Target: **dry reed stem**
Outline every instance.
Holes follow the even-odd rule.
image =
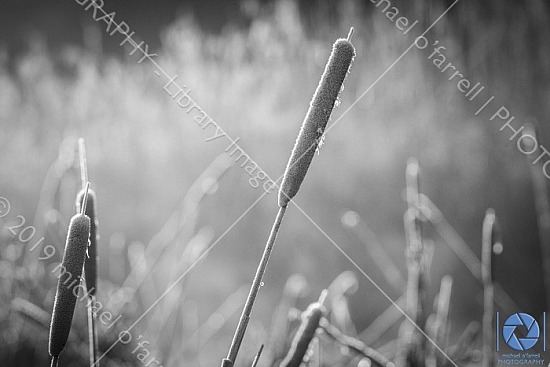
[[[196,219],[199,212],[199,208],[200,204],[206,195],[203,184],[206,180],[210,180],[211,185],[217,184],[234,162],[230,159],[228,160],[225,154],[218,155],[192,184],[182,200],[181,207],[174,212],[158,233],[154,235],[147,245],[145,255],[151,264],[149,271],[143,274],[150,276],[154,275],[153,269],[157,268],[163,262],[161,260],[162,256],[178,256],[180,255],[166,254],[166,250],[170,244],[175,243],[178,238],[183,242],[188,242],[187,234],[194,231]],[[130,287],[132,290],[131,298],[146,279],[135,273],[136,269],[133,268],[123,282],[121,288]],[[179,267],[176,270],[181,271]]]
[[[327,295],[327,291],[324,289],[318,301],[311,304],[308,307],[302,314],[301,319],[301,323],[294,337],[289,350],[285,359],[281,362],[280,367],[299,367],[302,363],[311,343],[317,332],[321,319],[325,316],[326,312],[324,305],[323,305]]]
[[[402,293],[406,287],[406,281],[400,271],[379,241],[364,219],[359,216],[359,214],[355,213],[359,219],[356,225],[348,226],[366,248],[370,257],[372,257],[373,261],[385,278],[386,280],[397,292]]]
[[[322,318],[320,322],[320,327],[326,335],[339,344],[370,360],[375,367],[386,367],[395,366],[392,362],[374,349],[369,347],[359,340],[344,334],[336,327],[329,322],[326,318]]]
[[[359,287],[357,278],[354,272],[350,271],[344,271],[335,278],[328,288],[329,297],[328,298],[327,312],[330,317],[330,322],[348,335],[357,335],[357,331],[351,317],[349,306],[348,295],[355,293]]]
[[[474,254],[470,247],[461,237],[446,219],[436,205],[424,194],[420,194],[422,204],[421,208],[422,212],[442,239],[463,263],[476,279],[482,284],[481,271],[481,262],[478,257]],[[500,285],[498,282],[494,282],[495,291],[495,302],[506,312],[511,314],[515,312],[520,308],[504,289]]]
[[[453,361],[459,362],[465,360],[469,357],[470,351],[473,347],[474,343],[476,339],[479,334],[481,328],[480,323],[476,321],[473,321],[468,324],[459,338],[457,342],[453,347],[449,348],[448,353]]]
[[[544,161],[540,160],[535,164],[531,161],[532,158],[528,158],[533,189],[535,208],[536,208],[539,237],[541,251],[543,258],[543,279],[545,288],[546,302],[547,308],[550,308],[550,205],[547,190],[547,182],[543,165],[545,165]],[[526,124],[525,133],[521,135],[530,135],[538,142],[537,127],[532,124]],[[533,147],[524,146],[523,150],[527,152],[533,151]],[[526,141],[524,138],[522,142]],[[530,155],[525,156],[530,157]]]
[[[437,304],[435,313],[431,315],[432,319],[429,327],[426,328],[431,339],[444,350],[447,342],[448,321],[451,294],[453,281],[452,276],[446,275],[441,279],[440,290],[437,299]],[[442,359],[437,353],[435,346],[431,343],[427,344],[426,359],[426,367],[435,367],[442,364],[447,359]]]
[[[493,349],[494,337],[493,319],[494,313],[494,259],[496,254],[497,246],[501,246],[500,233],[495,213],[493,209],[488,209],[484,218],[482,234],[482,265],[481,270],[483,282],[484,305],[483,324],[483,334],[482,367],[493,367],[495,358]]]
[[[403,318],[403,314],[397,307],[392,304],[387,309],[377,316],[375,320],[363,331],[359,334],[359,339],[363,340],[368,345],[373,345],[392,327],[400,320]],[[406,295],[403,295],[394,303],[402,309],[406,307]]]
[[[298,299],[308,290],[307,280],[300,274],[295,274],[288,278],[284,288],[282,296],[271,323],[270,332],[267,345],[267,349],[264,355],[265,364],[269,366],[273,365],[275,361],[284,358],[285,349],[287,342],[287,337],[289,333],[289,313],[291,308],[296,307]]]
[[[426,279],[423,270],[424,247],[422,241],[422,237],[419,217],[420,199],[419,195],[420,179],[420,171],[418,163],[416,159],[410,158],[407,163],[406,174],[406,196],[408,208],[404,216],[405,229],[407,240],[407,266],[408,272],[406,296],[406,312],[410,319],[404,321],[401,337],[401,347],[396,359],[396,366],[401,367],[410,365],[414,367],[421,365],[420,360],[424,354],[423,348],[424,340],[418,336],[418,332],[414,325],[424,328],[425,324],[424,306],[425,298],[425,291],[424,287]]]
[[[258,352],[257,353],[252,363],[251,367],[256,367],[258,363],[261,356],[262,352],[264,348],[264,344],[261,344],[261,345]]]
[[[95,304],[95,297],[97,290],[97,277],[99,236],[98,227],[99,225],[97,213],[97,201],[95,192],[88,187],[88,178],[87,159],[84,139],[79,137],[78,142],[79,161],[82,189],[78,194],[76,200],[76,206],[77,212],[81,210],[90,218],[90,233],[89,244],[87,250],[87,257],[84,264],[84,270],[85,286],[89,295],[90,301],[87,308],[87,314],[89,349],[90,365],[99,367],[98,356],[98,339],[96,325],[96,317],[92,310],[92,305]]]

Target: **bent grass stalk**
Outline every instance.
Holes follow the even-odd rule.
[[[295,335],[291,344],[290,350],[284,360],[281,362],[280,367],[300,367],[312,341],[315,336],[320,324],[321,320],[326,314],[326,310],[323,304],[328,293],[325,289],[321,294],[321,295],[318,301],[309,305],[302,315],[302,320],[300,326]]]
[[[342,346],[345,347],[359,355],[369,360],[373,366],[380,367],[393,367],[393,363],[379,352],[374,349],[369,347],[364,343],[357,339],[344,334],[335,326],[330,323],[326,318],[322,318],[320,322],[320,328],[327,336]]]
[[[349,302],[348,297],[357,291],[359,286],[356,275],[351,271],[344,271],[334,279],[328,288],[329,297],[327,304],[327,311],[330,315],[330,322],[340,329],[343,332],[349,335],[357,335],[357,330],[352,320],[349,308]]]
[[[291,308],[296,307],[299,298],[307,292],[308,286],[307,280],[300,274],[294,274],[288,278],[283,290],[282,296],[271,323],[270,332],[267,343],[268,347],[264,355],[264,364],[270,366],[274,364],[276,360],[284,358],[285,348],[286,343],[289,332],[289,313]]]
[[[99,238],[98,227],[99,223],[97,214],[96,195],[92,189],[86,188],[88,180],[87,161],[84,138],[79,138],[78,143],[79,160],[82,186],[82,190],[77,194],[76,203],[76,209],[78,213],[83,206],[85,201],[85,213],[90,219],[90,237],[89,244],[87,248],[87,255],[84,265],[84,270],[85,284],[90,300],[87,306],[87,317],[88,329],[89,349],[90,365],[99,367],[98,356],[98,339],[96,327],[96,317],[92,309],[92,305],[96,304],[95,300],[97,289],[98,246]]]
[[[241,344],[244,337],[253,306],[263,279],[272,250],[288,204],[298,191],[307,173],[315,152],[322,140],[324,131],[355,55],[355,50],[350,41],[353,31],[352,27],[347,39],[339,39],[334,43],[332,51],[303,123],[283,176],[283,181],[280,187],[278,199],[279,209],[273,226],[268,239],[241,316],[232,341],[227,357],[222,360],[222,367],[232,367],[235,361]]]
[[[80,281],[89,240],[90,230],[90,219],[85,215],[86,209],[87,195],[89,187],[88,182],[81,212],[72,217],[69,227],[64,254],[61,266],[62,272],[59,277],[50,326],[49,341],[49,353],[51,357],[51,366],[56,367],[58,362],[59,356],[65,347],[70,331],[77,298],[74,293],[75,281]],[[68,275],[68,279],[63,280],[66,273]]]
[[[475,321],[471,321],[466,327],[456,343],[453,347],[449,348],[448,353],[450,355],[451,359],[457,362],[466,361],[470,358],[471,351],[474,347],[475,341],[479,333],[481,328],[479,322]]]

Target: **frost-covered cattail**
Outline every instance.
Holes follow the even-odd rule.
[[[334,43],[331,55],[326,65],[325,69],[311,102],[286,168],[279,192],[279,206],[284,207],[296,195],[304,179],[313,158],[314,154],[322,140],[324,132],[335,104],[337,100],[345,79],[355,55],[355,50],[349,39],[352,33],[353,27],[347,39],[339,39]]]
[[[315,336],[321,320],[326,313],[325,307],[323,306],[323,302],[328,292],[323,291],[319,300],[319,301],[311,304],[302,315],[302,319],[301,324],[295,335],[288,353],[284,360],[281,362],[280,367],[300,367],[312,341]]]
[[[347,39],[340,39],[335,42],[333,50],[319,84],[312,100],[284,174],[283,182],[279,191],[279,210],[265,247],[255,275],[229,350],[227,357],[222,360],[222,367],[232,367],[235,361],[248,324],[254,303],[261,285],[273,247],[289,201],[297,192],[306,174],[314,153],[321,141],[332,110],[337,100],[345,78],[355,54],[355,50],[350,41],[353,31],[352,27]]]
[[[52,358],[52,366],[56,366],[60,354],[64,349],[70,330],[77,298],[75,289],[80,282],[90,234],[90,219],[84,214],[86,211],[86,205],[84,205],[80,213],[73,216],[70,222],[63,259],[60,267],[60,271],[50,327],[49,342],[49,353]],[[83,201],[86,203],[86,194]]]

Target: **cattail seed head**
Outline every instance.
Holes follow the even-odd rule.
[[[66,244],[59,277],[50,327],[49,342],[49,352],[52,357],[59,356],[66,344],[69,334],[77,298],[74,289],[80,282],[90,234],[90,220],[85,214],[76,214],[71,220],[69,227]]]
[[[311,342],[315,336],[317,328],[318,328],[321,320],[325,314],[325,308],[321,302],[312,303],[302,315],[302,319],[301,324],[293,340],[289,351],[285,359],[281,362],[280,367],[299,367],[302,363]]]
[[[84,274],[86,286],[89,295],[92,296],[96,294],[97,286],[98,249],[99,238],[98,227],[99,225],[97,213],[96,198],[95,192],[91,189],[88,190],[88,195],[86,204],[85,215],[89,217],[91,222],[90,229],[90,238],[89,245],[87,249],[87,256],[85,260],[84,270]],[[77,195],[76,202],[76,208],[77,214],[81,212],[83,202],[85,194],[85,190],[81,190]]]
[[[334,44],[331,54],[314,95],[298,136],[287,165],[279,192],[279,206],[283,208],[296,195],[305,176],[321,140],[344,81],[355,55],[355,49],[348,39],[338,39]]]

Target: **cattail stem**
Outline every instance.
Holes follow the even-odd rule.
[[[261,356],[262,352],[264,348],[264,344],[262,344],[254,359],[252,364],[251,367],[256,367],[259,360]]]
[[[347,39],[349,41],[351,41],[351,39],[354,33],[354,27],[351,27],[348,34]]]
[[[81,177],[82,189],[85,189],[86,184],[88,181],[87,163],[85,147],[84,139],[79,137],[78,142],[79,161]]]
[[[546,309],[550,308],[550,205],[547,190],[547,180],[545,176],[545,171],[546,161],[537,159],[535,165],[530,158],[529,163],[535,206],[536,211],[540,246],[542,255],[543,269],[543,279],[546,292]],[[537,132],[536,126],[532,124],[526,124],[525,135],[532,136],[534,141],[540,142]],[[525,146],[522,151],[529,152],[533,151],[538,147],[534,146]],[[524,142],[529,140],[529,139],[520,139],[525,143],[522,145],[528,145]]]
[[[100,366],[98,359],[98,341],[96,325],[96,319],[95,315],[92,310],[92,305],[95,304],[95,296],[91,295],[90,298],[90,305],[87,309],[88,321],[88,330],[89,348],[89,352],[90,366],[96,367]]]
[[[86,214],[90,218],[91,224],[89,245],[87,251],[88,256],[85,261],[84,270],[86,288],[90,296],[90,301],[87,308],[89,351],[90,365],[99,367],[98,356],[98,340],[96,326],[96,317],[92,310],[92,308],[95,303],[95,296],[97,284],[97,257],[98,237],[97,230],[98,224],[96,212],[96,197],[94,192],[90,192],[88,179],[87,160],[84,138],[79,138],[78,143],[79,161],[82,186],[85,194],[80,193],[77,196],[76,204],[82,215]],[[87,213],[89,199],[91,201],[89,209]]]
[[[482,270],[481,268],[483,283],[484,303],[483,326],[483,346],[482,367],[494,367],[494,353],[493,349],[494,337],[493,321],[494,307],[494,260],[496,245],[501,243],[498,225],[496,218],[495,213],[492,209],[488,209],[485,216],[483,224],[482,241]]]
[[[89,187],[90,183],[88,182],[87,182],[85,188],[84,196],[81,208],[81,212],[80,213],[81,215],[85,215],[86,211],[87,204],[89,192]]]
[[[51,359],[51,367],[56,367],[58,366],[58,362],[59,358],[58,356],[52,356]]]
[[[232,366],[236,359],[242,340],[244,337],[245,333],[253,306],[262,282],[273,247],[286,210],[286,205],[280,207],[276,218],[267,242],[260,262],[258,267],[248,296],[241,316],[236,330],[226,359],[222,362],[222,366]]]

